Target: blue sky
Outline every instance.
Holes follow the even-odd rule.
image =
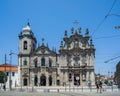
[[[35,36],[36,36],[38,43],[42,44],[41,43],[41,38],[45,37],[45,43],[48,43],[49,46],[52,50],[52,47],[56,47],[58,51],[60,44],[60,42],[64,35],[64,30],[67,30],[69,35],[71,34],[71,30],[70,32],[71,27],[76,27],[74,28],[81,27],[82,29],[82,33],[84,36],[85,32],[85,29],[88,28],[90,33],[90,35],[92,35],[94,44],[96,49],[95,62],[95,72],[97,73],[101,73],[106,75],[108,71],[113,72],[115,71],[115,67],[118,62],[120,58],[119,58],[107,63],[103,63],[105,61],[120,55],[120,43],[119,45],[120,39],[120,29],[118,30],[113,27],[120,24],[120,17],[114,16],[115,15],[109,16],[108,16],[98,29],[97,27],[107,14],[119,14],[120,16],[120,0],[116,0],[115,4],[110,12],[108,11],[111,9],[112,5],[115,0],[0,0],[0,46],[0,64],[4,63],[4,55],[7,54],[7,62],[9,63],[10,58],[9,54],[11,49],[14,53],[18,53],[19,40],[18,35],[21,31],[23,27],[25,27],[29,19],[30,24]],[[13,58],[12,62],[13,64],[17,64],[17,56],[14,55]],[[76,19],[79,23],[80,24],[76,25],[73,23]],[[102,38],[105,37],[112,37],[114,38]],[[91,34],[94,33],[93,35]]]

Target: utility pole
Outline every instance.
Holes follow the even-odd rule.
[[[4,81],[4,86],[3,87],[5,92],[6,90],[6,53],[5,55],[5,66],[4,64],[5,68],[5,72]]]
[[[9,86],[10,92],[12,88],[12,84],[11,75],[11,70],[12,66],[11,68],[12,64],[12,52],[11,50],[9,56],[10,54],[10,69],[9,82]]]

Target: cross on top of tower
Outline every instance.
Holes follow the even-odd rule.
[[[74,25],[78,25],[79,23],[76,19],[73,23]]]
[[[44,38],[42,38],[42,42],[44,42]]]
[[[79,23],[76,19],[73,23],[74,25],[75,33],[77,33],[77,30],[80,34],[81,32],[81,28],[77,28]],[[74,30],[71,30],[73,35],[74,31]]]

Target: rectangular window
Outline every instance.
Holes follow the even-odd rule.
[[[15,72],[12,72],[12,76],[16,75],[15,74]]]
[[[37,66],[37,61],[38,60],[34,61],[35,65],[36,68]]]
[[[27,65],[27,61],[26,60],[22,63],[25,65]]]
[[[7,72],[6,75],[9,76],[9,72]]]
[[[60,80],[57,80],[56,82],[59,87],[60,84]]]

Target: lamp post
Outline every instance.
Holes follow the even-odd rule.
[[[3,81],[4,79],[4,84],[3,89],[4,87],[4,91],[6,91],[6,53],[5,55],[5,66],[4,64],[5,68],[4,72],[5,70],[4,74],[5,73],[4,77]]]
[[[11,75],[11,71],[12,59],[12,52],[11,50],[9,56],[10,54],[10,70],[9,74],[10,72],[9,77],[9,86],[10,92],[12,88],[11,84],[12,85]]]
[[[20,77],[20,81],[21,85],[20,83],[21,90],[22,92],[22,54],[21,53],[19,54],[20,58],[20,65],[19,63],[20,67],[20,75],[21,73]]]
[[[120,15],[118,14],[110,14],[106,15],[106,17],[111,16],[113,16],[120,17]],[[120,28],[119,24],[118,26],[115,26],[115,29],[120,29]]]
[[[11,77],[12,67],[12,55],[19,55],[17,54],[12,52],[12,51],[11,49],[9,56],[10,54],[10,70],[9,74],[10,72],[9,77],[9,86],[10,92],[12,89],[12,81]]]

